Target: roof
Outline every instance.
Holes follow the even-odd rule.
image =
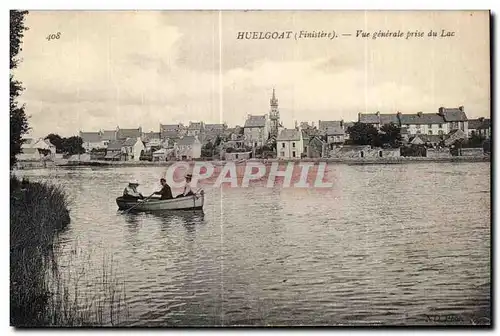
[[[345,133],[344,129],[343,128],[339,126],[334,126],[336,127],[328,127],[326,130],[326,134],[329,135],[344,135]]]
[[[172,130],[180,128],[180,125],[178,124],[165,124],[167,125],[160,124],[160,129],[161,131],[168,130]]]
[[[124,141],[120,140],[111,140],[108,145],[107,148],[109,150],[117,149],[121,149],[123,146]]]
[[[415,114],[401,114],[400,117],[401,124],[405,125],[410,124],[438,124],[443,123],[445,122],[443,118],[443,117],[438,114],[434,113],[417,113]]]
[[[267,115],[250,115],[245,122],[244,128],[260,127],[264,127],[266,123],[267,119]]]
[[[487,129],[491,127],[491,120],[489,119],[483,118],[479,118],[477,119],[469,119],[468,122],[468,129]]]
[[[129,147],[134,146],[138,140],[136,139],[138,138],[130,138],[126,139],[123,143],[122,146]]]
[[[464,111],[463,112],[463,107],[455,108],[450,108],[440,107],[439,109],[439,113],[443,116],[445,121],[447,122],[458,121],[467,121],[467,117]]]
[[[94,142],[101,142],[102,138],[101,137],[101,133],[99,132],[80,132],[79,135],[82,139],[84,143],[87,142],[89,143]]]
[[[225,124],[205,124],[205,130],[209,132],[220,132],[224,131],[225,127]]]
[[[362,123],[374,124],[378,124],[380,121],[379,115],[375,113],[371,114],[367,114],[359,113],[358,118],[359,119],[358,121]]]
[[[136,138],[141,136],[142,132],[141,128],[140,127],[136,129],[118,129],[117,134],[117,139]]]
[[[283,129],[280,133],[277,139],[277,141],[299,141],[301,138],[301,133],[299,130],[295,129]]]
[[[399,125],[400,121],[399,117],[398,119],[398,114],[380,114],[380,123],[381,125],[393,123]]]
[[[149,141],[153,139],[160,139],[160,132],[154,132],[152,131],[148,133],[143,133],[142,137],[145,142]]]
[[[177,143],[178,145],[182,146],[193,145],[197,140],[199,143],[199,140],[194,136],[184,136],[184,137],[178,140]]]
[[[188,130],[201,130],[203,127],[203,122],[190,122],[188,128]]]
[[[310,138],[310,136],[307,131],[302,129],[301,132],[302,132],[302,136],[303,140],[308,141]]]
[[[330,127],[341,127],[341,125],[342,121],[322,121],[320,120],[318,124],[318,129],[324,131],[325,131]]]
[[[107,141],[115,140],[116,138],[116,130],[103,130],[101,133],[101,139]]]

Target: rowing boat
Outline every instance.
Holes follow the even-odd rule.
[[[199,194],[193,195],[171,199],[165,200],[161,200],[153,198],[142,200],[136,200],[124,199],[123,197],[119,197],[115,200],[120,210],[132,209],[136,211],[148,211],[171,210],[198,210],[203,208],[204,202],[204,192]]]

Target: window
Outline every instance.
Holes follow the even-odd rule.
[[[417,129],[416,134],[421,134],[421,132],[422,131],[418,130]]]
[[[440,130],[438,131],[438,135],[444,135],[444,131]]]
[[[281,151],[283,152],[280,152],[280,156],[283,157],[285,156],[285,152]]]
[[[295,142],[292,142],[292,147],[295,148]]]
[[[235,158],[238,159],[238,154],[237,155],[236,153]]]
[[[379,157],[382,157],[383,156],[383,152],[381,151],[379,151]]]
[[[292,153],[292,157],[296,157],[296,153],[294,150]]]
[[[434,134],[433,133],[432,130],[429,130],[428,133],[430,135]]]
[[[440,129],[443,128],[443,125],[440,123],[438,126]]]
[[[283,141],[282,145],[282,148],[285,148],[285,143]]]

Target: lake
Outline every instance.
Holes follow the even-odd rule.
[[[158,179],[165,174],[165,167],[84,168],[25,170],[17,173],[33,180],[50,182],[65,187],[71,202],[71,224],[60,236],[58,250],[61,274],[68,288],[76,288],[79,301],[90,303],[116,294],[99,291],[99,284],[115,282],[128,311],[119,316],[121,324],[130,326],[327,325],[458,324],[485,323],[490,316],[490,163],[425,163],[382,165],[358,165],[328,164],[327,171],[334,182],[332,188],[300,188],[266,187],[264,182],[253,183],[249,188],[223,186],[215,188],[210,180],[203,185],[206,195],[204,210],[150,214],[120,213],[115,202],[130,179],[139,179],[144,196],[160,189]]]

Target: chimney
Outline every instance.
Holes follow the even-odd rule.
[[[315,123],[313,120],[311,123],[311,127],[314,128],[315,127]]]
[[[443,115],[444,113],[444,107],[439,107],[438,112],[439,115]]]
[[[420,117],[422,117],[423,113],[421,111],[416,114]]]
[[[459,106],[459,110],[462,112],[464,112],[464,106]]]
[[[378,116],[380,116],[380,112],[378,110],[375,114]]]
[[[344,122],[342,119],[340,122],[340,127],[343,128],[344,126]]]

